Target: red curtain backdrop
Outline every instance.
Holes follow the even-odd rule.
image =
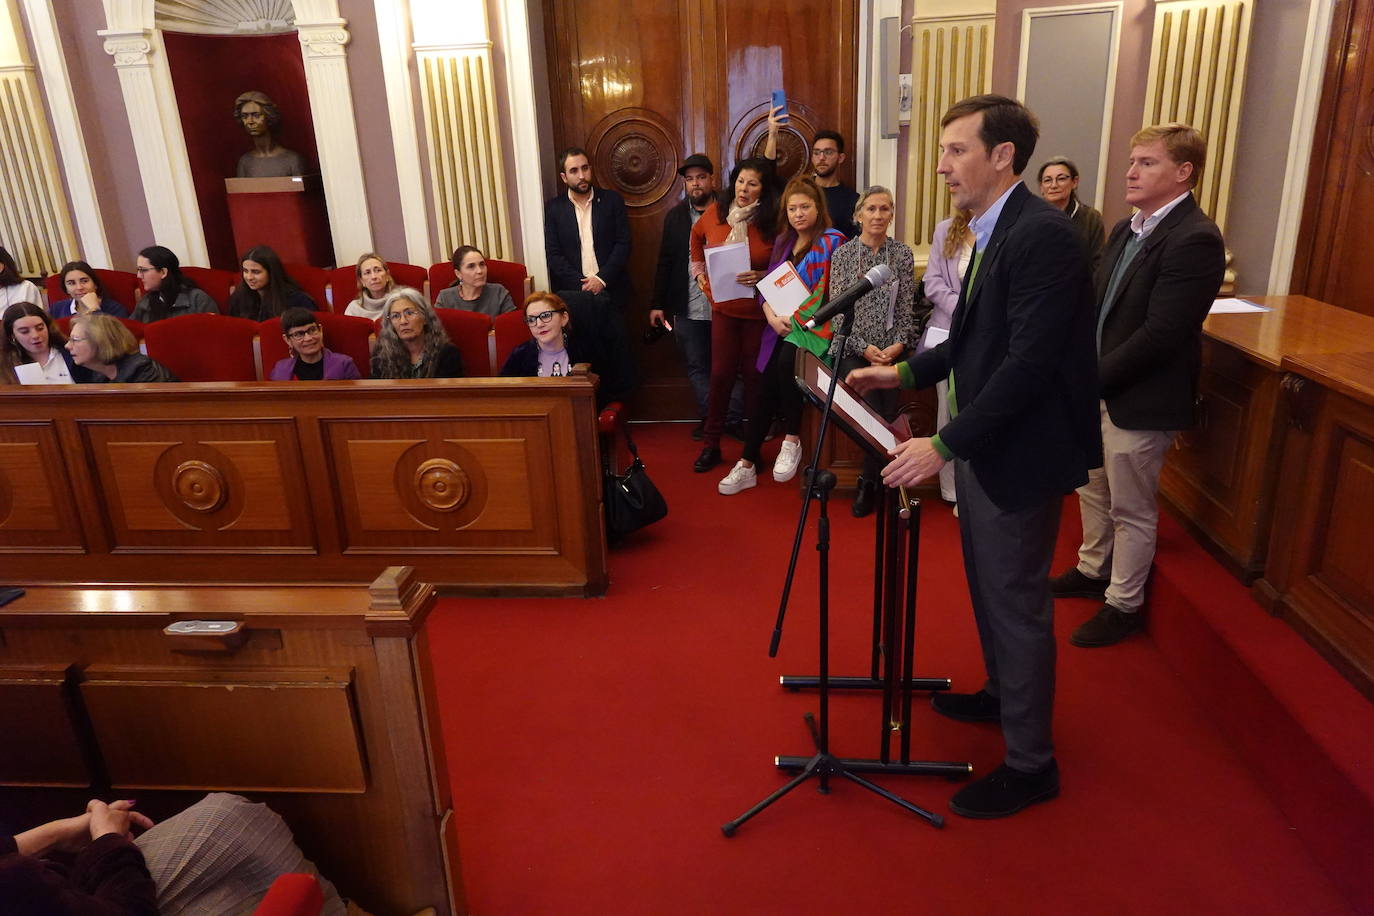
[[[224,179],[234,177],[239,156],[251,149],[251,142],[233,117],[234,101],[241,92],[256,90],[266,93],[279,107],[283,120],[275,132],[279,143],[303,155],[311,171],[318,171],[318,157],[300,46],[296,33],[265,36],[208,36],[166,32],[164,38],[211,263],[210,267],[238,271],[239,263],[230,225]]]

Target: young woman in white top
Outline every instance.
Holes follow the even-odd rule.
[[[16,262],[5,248],[0,247],[0,310],[19,303],[30,303],[41,308],[44,304],[42,293],[36,285],[20,276]]]
[[[66,339],[41,307],[28,303],[20,303],[8,307],[3,313],[3,342],[0,346],[0,384],[70,384],[74,383],[72,359],[65,349]]]

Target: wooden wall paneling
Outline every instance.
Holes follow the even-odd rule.
[[[85,543],[75,505],[69,498],[69,479],[63,464],[53,421],[16,420],[0,424],[0,549],[18,553],[32,551],[82,553]]]
[[[80,737],[81,725],[74,715],[69,665],[57,664],[7,665],[0,667],[0,748],[0,784],[39,786],[90,786],[98,780],[88,765],[87,750]]]
[[[1364,240],[1374,231],[1374,64],[1369,45],[1374,29],[1374,0],[1340,0],[1335,6],[1321,101],[1316,121],[1319,126],[1314,143],[1292,280],[1292,292],[1374,316],[1374,276],[1366,269]]]

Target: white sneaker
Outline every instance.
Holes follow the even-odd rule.
[[[741,459],[732,469],[718,484],[718,491],[724,495],[732,495],[753,487],[757,486],[757,474],[754,466],[746,466]]]
[[[796,475],[801,459],[801,445],[799,441],[784,440],[773,466],[772,473],[774,480],[781,483],[789,481]]]

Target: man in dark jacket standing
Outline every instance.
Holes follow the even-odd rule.
[[[1225,250],[1221,233],[1192,198],[1205,162],[1206,142],[1196,129],[1178,123],[1144,128],[1132,138],[1125,198],[1138,212],[1114,226],[1095,276],[1101,419],[1105,463],[1079,491],[1084,534],[1077,566],[1054,578],[1052,587],[1056,597],[1090,597],[1104,601],[1097,614],[1075,630],[1069,641],[1080,648],[1110,646],[1142,629],[1145,589],[1155,552],[1158,511],[1156,499],[1161,469],[1177,431],[1193,425],[1200,365],[1202,324],[1224,278]]]

